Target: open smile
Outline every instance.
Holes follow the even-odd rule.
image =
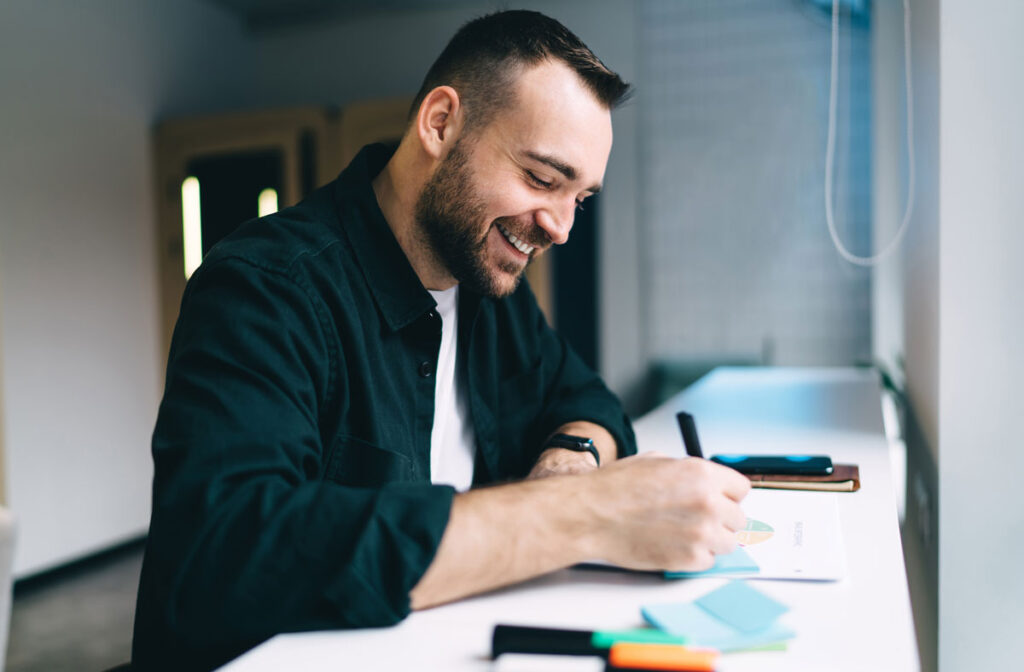
[[[536,248],[526,243],[511,233],[500,224],[496,224],[496,226],[509,243],[520,252],[526,255],[530,255]]]

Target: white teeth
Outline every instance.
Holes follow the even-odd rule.
[[[535,249],[535,247],[527,244],[517,237],[512,234],[502,226],[499,223],[498,228],[502,233],[513,246],[521,252],[528,255]]]

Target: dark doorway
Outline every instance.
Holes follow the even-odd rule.
[[[274,189],[279,195],[282,191],[283,179],[283,156],[279,150],[257,150],[223,155],[206,156],[190,160],[187,165],[187,174],[198,179],[200,187],[200,211],[202,227],[202,252],[204,257],[213,246],[242,223],[258,216],[258,195],[265,189]]]

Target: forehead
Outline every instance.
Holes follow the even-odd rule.
[[[514,95],[510,106],[496,114],[490,128],[507,151],[520,155],[531,153],[554,157],[577,170],[579,181],[588,184],[601,182],[612,143],[611,113],[594,95],[570,67],[560,62],[546,61],[523,70],[514,81]]]

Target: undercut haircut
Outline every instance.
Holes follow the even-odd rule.
[[[513,10],[494,13],[470,21],[462,26],[430,68],[411,106],[409,120],[414,119],[423,101],[430,91],[440,86],[450,86],[458,92],[464,110],[467,130],[474,130],[486,125],[500,109],[507,108],[514,102],[516,77],[526,69],[547,60],[559,60],[575,71],[587,89],[610,111],[629,99],[631,87],[616,73],[607,68],[579,38],[559,22],[538,12],[523,10]]]

